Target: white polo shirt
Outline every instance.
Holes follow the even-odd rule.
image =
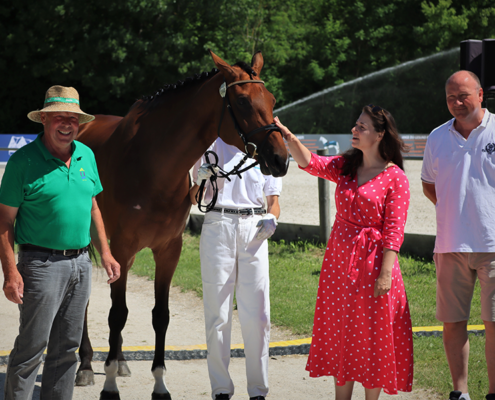
[[[264,203],[263,192],[266,196],[273,195],[280,195],[282,188],[282,179],[264,175],[261,172],[259,165],[256,166],[241,174],[242,180],[236,175],[229,176],[231,182],[224,178],[217,178],[218,196],[215,207],[239,209],[244,208],[255,208],[264,207]],[[214,151],[218,156],[218,165],[227,172],[230,172],[242,159],[245,154],[235,147],[227,144],[219,137],[210,147],[208,150]],[[196,163],[193,169],[193,181],[196,182],[198,170],[203,163],[207,162],[204,154]],[[206,192],[203,204],[207,204],[211,201],[213,192],[212,188],[208,181],[206,188]],[[248,159],[241,169],[242,169],[256,162],[253,159]],[[216,162],[212,154],[210,155],[210,163]]]
[[[485,109],[484,117],[480,125],[471,132],[467,140],[454,128],[454,118],[432,131],[428,138],[424,155],[421,177],[422,181],[435,185],[437,201],[436,208],[437,232],[434,253],[463,252],[495,252],[495,116]]]

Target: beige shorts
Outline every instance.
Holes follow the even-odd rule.
[[[469,320],[471,304],[476,278],[480,279],[481,291],[481,317],[483,321],[495,321],[495,253],[435,253],[434,258],[437,278],[436,317],[441,322],[457,322]]]

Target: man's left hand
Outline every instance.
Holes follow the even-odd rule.
[[[267,239],[273,235],[276,229],[277,223],[275,215],[268,213],[260,220],[258,222],[256,226],[260,228],[256,235],[256,239],[263,240]]]
[[[108,282],[106,283],[110,284],[116,281],[120,276],[120,265],[114,258],[111,254],[112,253],[106,253],[101,256],[102,265],[103,267],[106,271],[109,278]]]

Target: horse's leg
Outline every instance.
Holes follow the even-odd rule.
[[[171,400],[171,397],[165,383],[164,377],[165,367],[165,338],[170,319],[169,306],[169,292],[171,280],[179,259],[182,247],[182,236],[170,242],[165,246],[159,249],[153,250],[156,265],[155,280],[155,306],[152,312],[153,323],[153,327],[155,331],[155,353],[152,368],[152,373],[155,379],[154,389],[152,395],[152,400],[164,399]]]
[[[106,377],[103,389],[100,394],[100,399],[104,400],[111,399],[120,399],[116,379],[118,375],[119,367],[119,363],[124,364],[128,370],[122,351],[122,338],[121,333],[125,325],[128,314],[128,309],[126,303],[126,288],[128,272],[133,263],[135,254],[128,245],[118,245],[118,240],[111,240],[111,249],[112,253],[121,266],[121,276],[117,281],[111,284],[111,292],[112,306],[110,310],[108,320],[110,329],[109,342],[110,349],[104,367]]]
[[[79,350],[79,354],[81,362],[78,370],[76,375],[75,386],[90,386],[94,385],[94,373],[91,364],[93,355],[93,351],[88,332],[87,320],[89,301],[86,309],[84,321],[83,333]]]
[[[123,377],[129,377],[131,376],[131,372],[126,361],[122,351],[122,347],[123,341],[122,335],[120,335],[120,338],[117,358],[118,362],[118,376]]]

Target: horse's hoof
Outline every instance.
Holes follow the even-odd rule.
[[[94,377],[94,372],[91,370],[81,370],[77,372],[75,382],[75,386],[92,386],[95,384]]]
[[[123,377],[129,377],[131,376],[131,372],[126,361],[125,360],[123,361],[118,361],[118,376]]]
[[[100,400],[120,400],[119,392],[111,392],[103,390],[102,390],[100,394]]]
[[[153,391],[151,399],[154,400],[172,400],[170,393],[162,393],[164,394],[158,393],[154,393]]]

